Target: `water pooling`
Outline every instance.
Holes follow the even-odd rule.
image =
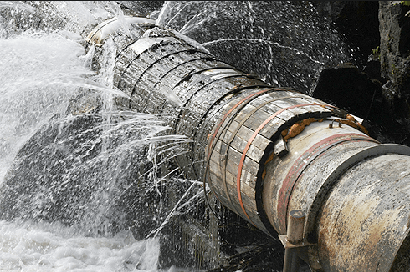
[[[7,70],[1,78],[4,87],[6,108],[1,112],[2,124],[7,128],[1,136],[6,155],[1,163],[7,184],[1,189],[7,191],[0,198],[0,205],[4,206],[1,224],[6,234],[3,238],[2,249],[8,257],[2,263],[9,269],[37,269],[88,270],[97,271],[106,266],[111,271],[156,270],[159,252],[158,235],[173,215],[189,212],[195,202],[203,201],[201,183],[196,180],[188,180],[174,175],[179,169],[167,168],[167,162],[175,155],[184,151],[179,144],[188,141],[183,135],[166,135],[168,127],[154,115],[139,113],[126,108],[113,107],[112,101],[119,99],[127,101],[128,97],[112,88],[113,62],[112,40],[108,39],[104,45],[106,54],[98,62],[99,69],[92,69],[93,46],[85,55],[84,38],[95,25],[103,20],[116,17],[127,34],[126,20],[118,4],[114,2],[67,2],[19,3],[5,3],[1,8],[4,16],[1,25],[2,40],[5,50],[4,66],[17,68]],[[272,41],[266,43],[307,57],[307,61],[321,66],[325,63],[323,59],[284,43]],[[169,208],[165,181],[171,192],[173,182],[184,185],[186,191],[172,195],[179,200]],[[277,64],[271,57],[277,53],[272,46],[266,50],[271,56],[266,58],[269,70]],[[218,40],[202,41],[204,46],[210,46],[228,41],[231,37],[218,37]],[[192,29],[188,23],[180,30],[188,35]],[[259,36],[245,41],[266,41]],[[8,13],[13,13],[12,20],[6,20]],[[272,81],[287,82],[273,76]],[[249,4],[244,7],[252,12],[253,6]],[[179,14],[186,12],[185,6],[180,8]],[[256,13],[249,15],[251,24]],[[225,13],[224,7],[219,7],[218,12]],[[235,11],[228,16],[230,21],[235,15]],[[163,21],[166,16],[163,12],[160,17]],[[21,234],[26,235],[27,239],[21,239]],[[178,16],[172,15],[171,21]],[[107,260],[108,255],[115,257]]]
[[[79,234],[74,230],[56,223],[49,224],[45,223],[38,224],[30,222],[9,222],[1,220],[0,225],[0,249],[1,257],[0,264],[1,270],[12,271],[123,271],[156,271],[156,264],[159,252],[159,242],[155,239],[136,241],[129,232],[122,232],[113,237],[89,237]]]

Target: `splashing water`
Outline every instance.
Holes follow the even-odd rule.
[[[159,243],[157,239],[149,239],[137,242],[129,232],[122,232],[111,238],[102,237],[98,238],[87,237],[76,234],[74,230],[60,225],[58,223],[48,224],[34,224],[29,222],[19,223],[13,223],[4,221],[0,221],[0,266],[1,270],[14,271],[105,271],[109,272],[114,271],[155,271],[156,267],[157,257],[159,253]]]
[[[157,120],[155,116],[117,110],[112,107],[113,98],[123,94],[114,89],[112,81],[114,51],[107,50],[106,62],[98,76],[89,68],[94,50],[85,53],[82,32],[103,19],[116,16],[120,22],[123,15],[118,5],[113,2],[67,2],[43,3],[1,2],[0,7],[0,68],[0,144],[0,185],[11,170],[14,159],[19,151],[43,126],[50,126],[50,120],[57,124],[56,140],[50,145],[61,147],[64,152],[71,147],[70,139],[64,140],[65,126],[76,122],[75,110],[89,111],[94,109],[71,109],[71,114],[66,115],[72,99],[81,95],[83,90],[92,90],[102,97],[102,122],[93,129],[101,135],[92,141],[86,140],[87,130],[75,136],[87,146],[74,145],[73,153],[57,162],[56,166],[75,160],[72,172],[65,173],[59,180],[52,173],[52,168],[47,168],[42,174],[56,180],[49,186],[27,194],[27,199],[19,198],[18,203],[27,203],[21,210],[21,216],[12,221],[0,220],[0,270],[19,271],[156,271],[159,252],[159,239],[155,238],[136,240],[130,230],[118,230],[113,233],[106,227],[113,222],[106,220],[114,208],[109,203],[118,200],[119,182],[123,177],[121,169],[131,162],[129,154],[137,154],[136,160],[150,162],[156,154],[143,158],[141,148],[156,146],[155,151],[161,152],[163,142],[186,140],[183,136],[167,137],[157,135],[170,128]],[[72,226],[55,221],[48,222],[40,219],[52,215],[50,207],[55,205],[60,191],[74,180],[79,172],[88,175],[88,184],[99,166],[103,170],[96,180],[102,180],[87,203],[77,203],[59,208],[61,213],[66,213]],[[102,152],[89,160],[89,156],[103,142]],[[6,21],[8,12],[17,19]],[[47,147],[38,147],[38,153],[44,152]],[[75,221],[77,214],[82,214],[81,221]],[[84,170],[84,163],[94,167]],[[59,187],[57,194],[53,195],[54,187]],[[116,219],[121,224],[121,212]],[[44,134],[44,139],[52,135]],[[18,162],[14,162],[14,167],[18,167]],[[157,170],[147,168],[147,172]],[[105,46],[111,46],[109,40]]]
[[[159,178],[157,174],[172,157],[185,152],[179,145],[187,142],[186,136],[165,134],[170,128],[154,116],[114,107],[112,102],[119,97],[127,100],[128,96],[113,87],[114,59],[116,55],[114,42],[109,37],[104,44],[105,53],[99,61],[100,67],[98,74],[91,69],[96,48],[91,46],[86,53],[84,39],[95,25],[107,19],[116,18],[124,33],[129,33],[127,20],[118,3],[111,1],[61,1],[0,2],[0,5],[0,170],[0,185],[17,184],[17,193],[0,197],[0,207],[7,200],[15,204],[2,208],[10,210],[8,220],[0,220],[0,270],[22,271],[157,271],[159,255],[159,234],[173,216],[186,212],[203,197],[202,184],[195,180],[177,179],[171,176],[177,169],[171,169]],[[321,38],[301,35],[306,22],[293,22],[292,26],[282,25],[283,18],[293,13],[278,9],[283,6],[297,10],[290,2],[280,4],[276,10],[255,6],[251,2],[230,4],[214,2],[203,8],[206,2],[166,2],[157,19],[157,24],[173,28],[190,37],[188,42],[214,54],[248,57],[258,66],[252,70],[277,84],[299,86],[308,91],[312,83],[311,67],[322,67],[330,60],[328,52],[343,50],[333,44],[333,35],[327,35],[324,44],[308,43]],[[179,200],[166,210],[162,184],[171,181],[185,183],[185,191],[176,196]],[[234,53],[249,46],[260,51],[262,61],[254,61],[253,55]],[[293,75],[283,63],[287,59],[293,63],[298,59]],[[303,12],[309,16],[314,17],[309,4]],[[240,60],[233,59],[233,65],[249,66]],[[271,20],[258,20],[257,15],[263,14]],[[308,20],[309,29],[316,29],[314,22]],[[345,57],[342,52],[338,52],[336,62]],[[168,271],[193,271],[171,267]],[[297,44],[288,36],[297,37]],[[132,230],[127,224],[134,223]]]
[[[77,92],[79,86],[85,82],[85,76],[93,73],[83,66],[79,56],[84,53],[82,47],[74,41],[55,34],[29,34],[10,39],[0,39],[0,66],[7,69],[0,69],[0,124],[2,128],[0,132],[0,174],[2,178],[19,148],[30,136],[54,114],[63,113],[67,106],[68,99]]]
[[[310,2],[280,1],[166,1],[157,19],[157,24],[165,27],[174,29],[198,42],[219,59],[247,73],[256,73],[266,82],[294,88],[305,93],[310,93],[314,87],[315,78],[320,70],[327,66],[333,66],[346,61],[351,53],[341,40],[336,31],[323,22],[321,17]]]

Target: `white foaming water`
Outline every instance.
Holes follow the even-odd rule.
[[[84,53],[83,47],[74,41],[65,38],[57,34],[38,34],[25,34],[9,39],[0,39],[0,85],[0,124],[2,128],[0,132],[0,180],[1,180],[19,148],[36,130],[40,126],[55,114],[63,113],[67,107],[68,99],[76,93],[80,85],[85,82],[85,76],[93,73],[84,67],[83,63],[78,57]]]
[[[86,87],[94,83],[84,78],[93,73],[85,67],[80,57],[84,57],[84,50],[78,43],[56,34],[39,34],[35,35],[24,35],[11,39],[0,39],[0,66],[8,69],[0,69],[0,124],[2,128],[0,132],[1,147],[0,168],[1,172],[0,183],[18,150],[33,133],[51,117],[55,114],[63,114],[67,107],[68,101],[77,92],[79,87]],[[130,232],[123,232],[113,237],[89,237],[57,223],[49,224],[36,224],[29,222],[12,222],[0,221],[0,271],[156,271],[159,249],[159,243],[158,239],[135,240]]]
[[[2,128],[0,132],[0,183],[17,152],[27,139],[54,114],[63,114],[67,107],[68,100],[78,91],[78,87],[89,84],[85,80],[85,75],[91,74],[79,58],[85,52],[80,45],[55,34],[35,35],[20,36],[14,39],[0,39],[0,66],[8,68],[0,70],[0,124]],[[141,241],[136,241],[131,234],[125,232],[110,238],[104,237],[89,237],[74,232],[68,228],[57,224],[33,224],[29,222],[12,222],[0,221],[0,270],[5,271],[156,271],[157,260],[159,255],[159,243],[157,239],[149,239]]]
[[[57,2],[44,4],[54,8],[51,13],[46,11],[46,21],[52,17],[71,18],[64,27],[56,31],[35,31],[31,29],[21,33],[15,33],[8,28],[13,22],[0,21],[0,142],[0,185],[6,173],[21,146],[44,124],[54,115],[65,113],[69,99],[73,97],[81,87],[116,92],[92,77],[94,73],[89,68],[83,46],[79,42],[84,39],[78,34],[83,28],[121,12],[117,3],[113,2]],[[124,231],[112,237],[92,236],[58,223],[34,223],[30,221],[8,221],[0,220],[0,271],[156,271],[159,253],[159,238],[153,238],[137,241],[133,237],[130,231]],[[0,5],[0,9],[14,7],[16,13],[19,9],[28,16],[37,10],[27,4],[8,2],[4,5]],[[187,271],[171,267],[168,271]],[[47,27],[53,26],[53,20]]]
[[[72,229],[60,225],[56,223],[52,224],[36,224],[27,222],[21,223],[13,223],[4,221],[0,221],[0,270],[5,271],[99,271],[142,271],[156,271],[157,261],[159,253],[159,243],[158,239],[149,239],[141,241],[136,241],[130,232],[122,232],[111,238],[101,237],[89,237],[77,234]]]

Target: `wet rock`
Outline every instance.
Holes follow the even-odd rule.
[[[320,14],[325,18],[329,18],[329,20],[322,23],[327,24],[334,25],[345,43],[352,49],[351,60],[361,69],[366,65],[368,57],[372,52],[380,43],[378,12],[379,4],[375,1],[311,1]]]
[[[351,61],[378,86],[374,98],[370,89],[364,93],[358,93],[362,88],[356,77],[346,81],[347,85],[355,84],[352,90],[346,89],[340,93],[354,94],[355,101],[351,101],[337,93],[332,94],[329,90],[315,90],[315,95],[319,96],[319,92],[325,92],[320,97],[350,111],[365,119],[366,124],[370,129],[373,137],[383,142],[392,142],[400,144],[409,144],[410,140],[407,136],[410,132],[409,118],[410,114],[409,99],[409,43],[409,22],[410,18],[408,12],[410,7],[399,3],[390,1],[378,2],[367,1],[345,2],[322,2],[312,1],[319,14],[324,14],[326,18],[332,18],[326,23],[333,23],[345,42],[349,45],[352,51]],[[324,76],[331,76],[338,85],[337,74],[330,75],[328,70],[321,73],[320,85],[323,84]],[[372,110],[368,110],[372,104]]]
[[[377,96],[377,93],[381,93],[381,88],[368,79],[367,75],[361,72],[352,64],[344,64],[336,67],[337,68],[326,69],[322,70],[313,94],[314,97],[336,105],[341,108],[364,119],[367,119],[373,106],[371,103],[373,96]]]
[[[115,1],[120,4],[121,8],[124,12],[126,14],[127,14],[140,17],[150,17],[150,18],[159,12],[164,3],[164,1]]]
[[[395,116],[402,125],[407,127],[410,132],[410,16],[408,12],[410,11],[410,6],[399,3],[401,2],[387,1],[381,1],[379,4],[380,38],[381,36],[380,49],[381,75],[390,82],[384,86],[384,94],[389,103],[390,110],[394,112]]]
[[[18,152],[13,165],[9,170],[0,189],[0,218],[4,220],[21,219],[39,221],[58,222],[75,227],[89,235],[113,235],[121,230],[131,229],[136,239],[143,239],[161,225],[180,196],[185,192],[190,185],[169,177],[167,186],[157,180],[158,170],[150,157],[161,144],[150,145],[150,141],[144,139],[147,135],[147,122],[152,126],[156,121],[148,116],[141,116],[137,113],[117,111],[108,113],[103,111],[104,105],[100,93],[92,90],[83,90],[78,96],[71,99],[66,116],[55,116],[35,133]],[[171,195],[168,190],[173,192],[174,197],[161,197]],[[188,197],[197,192],[192,189]],[[151,133],[156,134],[154,129]]]
[[[170,1],[165,4],[158,22],[162,26],[176,30],[200,43],[219,59],[247,73],[255,73],[268,83],[291,87],[308,94],[316,79],[316,73],[324,66],[332,67],[347,58],[347,50],[337,33],[330,24],[322,24],[323,20],[310,2],[256,1],[252,2],[210,1]]]
[[[344,64],[334,68],[322,70],[313,94],[313,97],[320,99],[328,103],[334,104],[350,113],[355,115],[365,120],[363,124],[365,125],[372,137],[382,142],[399,142],[403,139],[399,134],[404,132],[399,123],[394,118],[394,113],[389,111],[388,100],[386,100],[382,90],[382,83],[376,79],[371,79],[352,64]]]

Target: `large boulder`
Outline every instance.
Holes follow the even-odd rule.
[[[65,116],[55,116],[32,136],[19,151],[0,188],[0,219],[7,220],[21,219],[26,220],[56,222],[75,227],[89,235],[113,235],[124,229],[131,229],[136,239],[143,239],[162,224],[177,201],[186,191],[191,184],[169,177],[166,186],[158,177],[160,169],[156,163],[166,165],[166,161],[156,161],[157,150],[161,150],[161,145],[172,144],[172,135],[169,141],[155,137],[168,129],[155,116],[113,109],[109,111],[104,110],[104,102],[99,92],[87,89],[71,100]],[[200,186],[200,184],[187,193],[192,196]],[[172,194],[173,198],[163,196]]]

